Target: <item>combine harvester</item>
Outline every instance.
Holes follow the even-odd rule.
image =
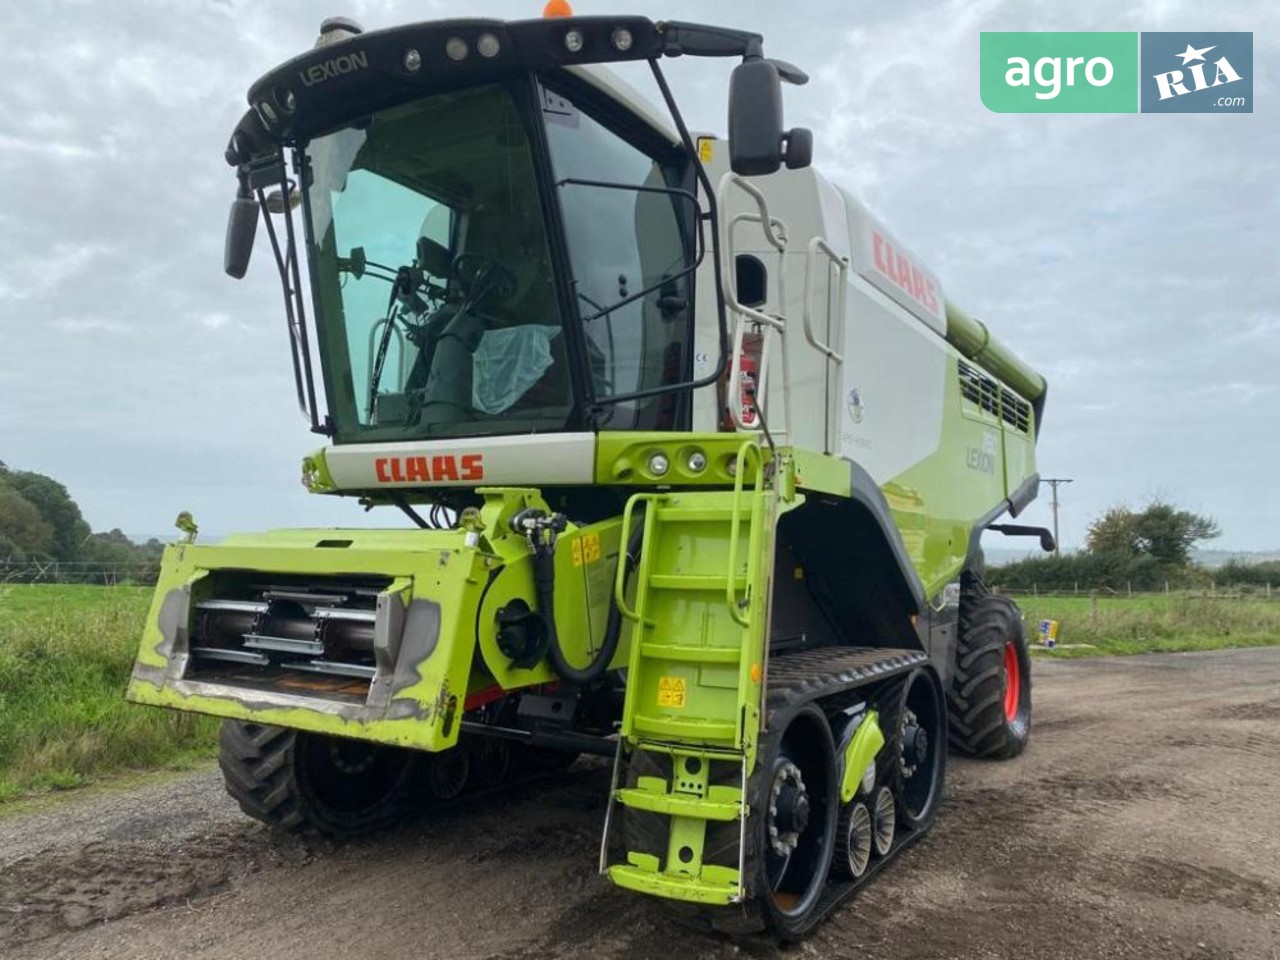
[[[529,21],[448,20],[365,33],[349,20],[326,20],[315,48],[260,78],[226,152],[239,180],[228,228],[226,271],[243,276],[261,217],[281,277],[299,406],[328,445],[302,461],[308,490],[402,511],[414,528],[286,530],[169,547],[127,696],[135,702],[224,717],[220,757],[227,788],[248,814],[274,827],[348,835],[392,822],[408,805],[495,786],[516,767],[553,776],[581,752],[613,758],[599,867],[614,884],[661,899],[684,921],[728,932],[763,928],[796,939],[930,827],[941,797],[948,744],[967,755],[1012,758],[1027,744],[1031,709],[1029,659],[1017,607],[983,588],[979,539],[985,529],[1049,538],[1037,528],[996,524],[1026,507],[1038,488],[1033,456],[1046,383],[944,295],[940,281],[852,197],[811,170],[811,133],[783,127],[781,84],[807,81],[797,67],[765,57],[758,34],[636,17],[551,16]],[[689,133],[659,65],[671,56],[733,57],[727,140]],[[645,62],[666,105],[660,113],[600,65]]]

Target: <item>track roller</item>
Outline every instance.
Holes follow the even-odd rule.
[[[884,857],[891,851],[896,831],[896,802],[889,787],[882,787],[875,793],[874,812],[872,818],[873,825],[874,847],[878,856]]]
[[[873,835],[872,816],[866,804],[856,800],[847,806],[841,815],[837,831],[837,842],[833,872],[838,878],[855,880],[865,873],[870,861],[873,845]]]

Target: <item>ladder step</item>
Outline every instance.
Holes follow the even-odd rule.
[[[617,801],[632,809],[674,816],[719,821],[732,821],[738,819],[742,808],[738,790],[734,788],[722,788],[735,799],[705,799],[690,795],[672,794],[637,788],[623,788],[616,792]]]
[[[618,886],[636,891],[683,901],[716,905],[724,905],[738,901],[740,897],[740,883],[737,869],[713,865],[703,865],[700,878],[686,877],[659,872],[657,858],[630,853],[628,865],[613,865],[608,868],[609,877]]]
[[[739,663],[741,658],[741,650],[737,647],[704,647],[644,642],[640,648],[641,655],[647,658],[662,659],[686,662],[728,664]]]
[[[648,586],[655,589],[674,590],[724,590],[728,579],[725,575],[717,574],[656,574],[650,576],[647,581]],[[747,581],[745,576],[733,577],[733,585],[736,590],[745,589]]]
[[[688,720],[665,717],[656,717],[636,714],[632,721],[635,732],[641,737],[650,736],[661,738],[671,738],[689,743],[698,743],[711,741],[734,742],[737,735],[736,724],[732,722],[692,719]]]

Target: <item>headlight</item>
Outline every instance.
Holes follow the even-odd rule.
[[[446,55],[451,59],[455,61],[460,61],[468,57],[469,49],[467,42],[463,39],[459,37],[452,37],[446,43]]]

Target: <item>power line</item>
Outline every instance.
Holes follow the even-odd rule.
[[[1059,485],[1072,483],[1074,478],[1041,478],[1039,483],[1051,485],[1052,491],[1052,506],[1053,520],[1054,552],[1056,556],[1060,549],[1059,530],[1059,515],[1060,509],[1058,491]]]

